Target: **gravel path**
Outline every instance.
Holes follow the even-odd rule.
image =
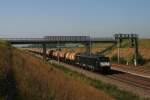
[[[148,78],[150,79],[150,70],[144,69],[143,67],[139,66],[136,67],[134,66],[121,65],[120,63],[120,65],[116,64],[112,64],[112,69],[117,70],[124,72],[129,73],[134,75],[143,77]]]

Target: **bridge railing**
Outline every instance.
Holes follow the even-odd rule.
[[[15,40],[13,41],[22,40],[26,40],[24,41],[33,40],[44,40],[44,38],[3,38],[1,39],[11,41]]]
[[[30,42],[37,43],[43,42],[41,43],[46,42],[86,42],[90,41],[95,42],[115,42],[115,39],[113,38],[91,38],[88,36],[47,36],[43,38],[4,38],[2,39],[13,43],[20,43],[18,42],[22,43],[20,42],[26,43],[24,42],[30,43],[28,42],[32,43]]]
[[[112,37],[108,38],[91,38],[92,41],[115,41],[115,38],[110,38]]]
[[[90,39],[90,37],[88,36],[46,36],[44,37],[46,40],[53,41],[89,41]]]

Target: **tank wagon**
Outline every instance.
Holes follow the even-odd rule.
[[[50,56],[48,57],[55,58],[53,59],[58,60],[69,64],[76,65],[77,65],[86,69],[89,69],[95,71],[105,71],[105,72],[110,70],[111,67],[110,60],[109,58],[104,56],[105,55],[87,55],[82,53],[70,51],[60,51],[54,50],[52,54],[51,51],[50,51],[48,55]]]

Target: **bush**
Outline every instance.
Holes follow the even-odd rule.
[[[111,57],[111,61],[116,63],[117,61],[118,63],[118,56],[116,54]],[[120,63],[122,64],[126,64],[127,61],[126,60],[124,57],[120,57]]]
[[[143,65],[147,62],[146,61],[142,56],[143,55],[139,54],[137,60],[137,61],[139,65]],[[135,59],[134,54],[131,59],[131,63],[134,64],[134,57]]]
[[[144,67],[150,69],[150,60],[149,62],[147,61],[146,60],[147,63],[144,64]]]
[[[122,64],[126,64],[127,61],[126,60],[124,57],[120,57],[120,63]]]
[[[142,56],[142,55],[139,54],[138,57],[138,64],[142,65],[145,64],[146,61],[145,60]]]
[[[112,62],[117,62],[118,60],[118,56],[116,54],[112,56],[111,59]]]

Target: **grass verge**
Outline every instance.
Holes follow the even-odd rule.
[[[101,81],[94,79],[88,77],[82,74],[75,71],[73,71],[67,68],[62,65],[55,64],[53,63],[52,65],[61,70],[67,75],[73,77],[75,79],[80,80],[100,90],[102,90],[112,96],[118,100],[141,100],[141,98],[135,94],[134,94],[131,92],[124,91],[117,88],[118,87],[111,84],[108,84],[104,83]],[[146,99],[142,99],[145,100],[149,100],[147,97]]]

